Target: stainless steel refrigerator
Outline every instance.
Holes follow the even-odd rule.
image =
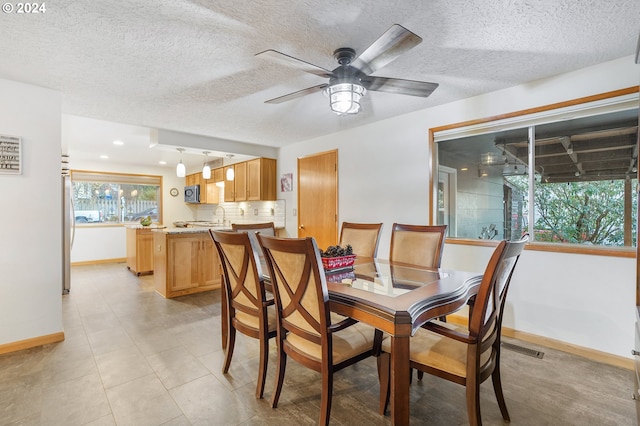
[[[68,156],[62,154],[62,175],[61,179],[62,191],[62,294],[68,294],[70,290],[71,273],[70,260],[75,232],[75,217],[72,194],[72,184],[71,180],[68,160]]]

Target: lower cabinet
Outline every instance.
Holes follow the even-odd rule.
[[[153,233],[151,229],[143,228],[126,228],[126,262],[127,268],[139,276],[144,273],[153,273],[154,266],[153,249]]]
[[[220,288],[221,284],[220,261],[216,250],[207,232],[170,234],[157,231],[154,235],[154,278],[156,291],[168,298]]]

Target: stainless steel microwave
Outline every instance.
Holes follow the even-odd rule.
[[[200,185],[194,185],[192,186],[185,186],[184,191],[184,201],[187,203],[200,203]]]

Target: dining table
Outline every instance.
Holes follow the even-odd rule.
[[[357,257],[353,266],[331,270],[325,270],[325,274],[331,309],[334,312],[352,318],[381,330],[391,339],[390,368],[390,403],[391,421],[393,425],[408,425],[410,417],[410,400],[409,396],[410,376],[410,339],[417,329],[430,320],[456,312],[463,307],[477,294],[483,275],[476,273],[436,268],[428,268],[381,259]],[[261,267],[266,287],[271,288],[266,266],[260,258]],[[226,324],[223,320],[222,334],[223,346],[226,342]],[[223,306],[223,316],[227,309]]]
[[[409,387],[410,383],[410,338],[416,330],[429,320],[453,313],[465,306],[477,293],[482,278],[482,274],[452,270],[427,268],[380,259],[357,258],[353,269],[325,271],[331,310],[370,325],[386,333],[391,340],[391,372],[390,408],[392,425],[409,425],[410,411]]]

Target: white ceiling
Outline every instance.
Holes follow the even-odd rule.
[[[640,2],[636,0],[430,0],[377,1],[365,0],[279,0],[257,1],[227,0],[118,0],[114,1],[60,0],[46,4],[46,12],[38,14],[3,13],[0,22],[0,77],[58,90],[63,93],[64,140],[71,156],[95,156],[117,137],[127,144],[111,157],[155,164],[163,157],[175,163],[178,152],[149,149],[148,129],[164,129],[277,147],[433,106],[543,78],[633,54],[640,29]],[[330,112],[327,100],[321,92],[274,106],[263,101],[326,82],[326,79],[253,56],[257,53],[271,48],[327,69],[337,67],[331,53],[338,47],[353,47],[359,54],[396,22],[422,37],[424,41],[373,75],[440,83],[439,87],[428,99],[373,91],[366,94],[361,112],[355,116],[337,116]],[[217,151],[213,141],[209,150]],[[201,162],[202,154],[193,157]]]

